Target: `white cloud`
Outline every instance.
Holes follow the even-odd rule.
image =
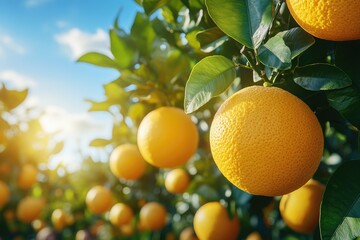
[[[55,40],[61,45],[67,48],[72,58],[76,59],[82,55],[87,52],[92,51],[100,52],[105,54],[109,54],[109,38],[107,33],[102,29],[97,29],[95,33],[91,33],[85,32],[77,28],[73,28],[68,31],[55,36]]]
[[[22,89],[36,86],[36,81],[35,81],[31,78],[16,71],[12,70],[2,70],[4,71],[0,71],[0,81],[7,83],[7,86],[9,86],[13,88]]]
[[[52,1],[50,0],[26,0],[25,2],[25,6],[29,7],[33,7],[46,3]]]
[[[0,33],[0,57],[4,57],[9,54],[12,53],[18,54],[21,55],[25,53],[25,48],[14,40],[10,35],[2,33]]]

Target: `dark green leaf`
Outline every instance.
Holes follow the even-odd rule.
[[[286,45],[290,48],[291,54],[291,59],[293,59],[299,55],[313,45],[315,42],[314,38],[309,34],[300,28],[296,27],[286,31],[281,32],[276,35],[282,37]]]
[[[28,89],[27,89],[20,91],[14,90],[10,90],[5,87],[5,85],[4,84],[0,90],[0,101],[5,106],[7,111],[14,109],[22,103],[23,103],[26,98],[28,94]],[[1,107],[1,103],[0,104]]]
[[[351,123],[359,129],[360,129],[360,93],[359,89],[354,86],[353,86],[342,89],[333,91],[330,91],[326,92],[327,97],[330,105],[335,109],[344,117]]]
[[[305,89],[313,91],[326,90],[331,90],[344,88],[351,85],[352,83],[351,79],[347,75],[346,73],[339,68],[333,65],[327,64],[313,64],[302,67],[295,68],[294,75],[294,81],[299,85]]]
[[[136,56],[137,52],[129,42],[130,41],[126,39],[127,37],[126,35],[120,34],[121,30],[111,29],[110,32],[110,48],[116,62],[119,66],[122,69],[130,67],[133,63]]]
[[[360,236],[360,161],[350,161],[340,166],[330,179],[325,190],[321,206],[320,225],[321,236],[323,240],[332,240],[353,239]]]
[[[153,49],[153,44],[156,37],[156,34],[149,19],[147,15],[141,13],[137,13],[133,24],[131,30],[131,35],[136,42],[138,49],[139,49],[142,56],[149,56],[151,53]]]
[[[94,147],[104,147],[112,143],[112,141],[110,140],[99,138],[92,140],[89,145],[89,146]]]
[[[272,8],[273,0],[268,0],[258,1],[244,0],[240,1],[236,0],[221,1],[215,0],[206,0],[206,3],[209,14],[219,28],[225,33],[237,41],[249,48],[257,48],[262,42],[268,31],[272,21]]]
[[[83,55],[78,59],[77,58],[77,62],[82,62],[91,64],[102,67],[105,67],[117,69],[118,67],[118,66],[114,60],[103,54],[95,52],[90,52]]]
[[[170,0],[142,0],[142,4],[146,14],[150,15],[155,11],[165,5]]]
[[[201,50],[208,53],[214,50],[220,46],[226,41],[228,40],[228,36],[226,36],[218,27],[215,27],[201,31],[197,33],[196,37],[200,44],[201,48]]]
[[[205,104],[213,97],[217,96],[226,90],[234,80],[236,76],[235,66],[232,61],[222,56],[211,56],[206,58],[205,58],[196,64],[193,68],[185,88],[185,94],[184,107],[186,113],[190,113],[195,111]]]
[[[260,46],[258,51],[259,57],[260,62],[261,62],[266,66],[282,70],[286,70],[291,68],[291,52],[289,48],[285,43],[283,39],[279,36],[274,36],[267,41],[266,44]]]

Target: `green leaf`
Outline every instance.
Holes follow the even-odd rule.
[[[276,36],[282,37],[285,43],[289,48],[291,52],[291,59],[293,59],[298,56],[303,52],[313,45],[315,43],[315,39],[309,34],[302,29],[298,27],[289,30],[278,33]]]
[[[294,81],[299,85],[305,89],[313,91],[326,90],[331,90],[344,88],[349,86],[353,83],[346,73],[339,68],[333,65],[319,63],[321,64],[313,64],[302,67],[295,68],[294,75]]]
[[[353,239],[360,236],[360,173],[360,161],[345,162],[342,166],[337,169],[330,179],[325,190],[321,207],[320,220],[320,228],[322,240]]]
[[[223,33],[218,27],[215,27],[201,31],[197,33],[196,37],[200,44],[201,50],[206,53],[211,52],[220,46],[225,42],[228,40],[228,36]]]
[[[15,108],[25,101],[26,98],[28,94],[28,89],[23,90],[19,91],[15,90],[11,90],[7,89],[5,85],[3,84],[2,88],[0,90],[0,108],[2,104],[4,105],[6,110],[9,111]]]
[[[139,49],[142,56],[149,56],[151,53],[153,49],[153,44],[156,37],[156,34],[149,19],[147,15],[141,13],[137,13],[133,24],[131,30],[131,35],[136,42],[137,48]]]
[[[145,12],[146,14],[150,15],[155,11],[165,5],[170,0],[142,0],[142,4]]]
[[[89,146],[94,147],[104,147],[110,144],[111,144],[112,141],[110,140],[99,138],[92,140],[89,145]]]
[[[129,67],[133,64],[134,60],[137,56],[137,52],[132,45],[126,35],[125,35],[119,30],[115,29],[111,29],[110,32],[110,46],[111,52],[113,55],[117,64],[119,65],[120,69],[124,69]]]
[[[90,100],[84,100],[92,105],[90,107],[88,110],[89,112],[102,111],[106,111],[108,112],[110,107],[114,104],[113,103],[108,101],[97,102]]]
[[[226,90],[234,80],[236,76],[235,66],[233,62],[225,57],[216,55],[205,58],[196,64],[193,69],[187,82],[185,89],[185,94],[184,107],[186,113],[190,113],[195,111],[205,104],[213,97],[217,96]]]
[[[283,39],[279,36],[275,36],[271,38],[265,43],[265,44],[259,47],[258,53],[260,62],[261,62],[266,66],[282,70],[286,70],[291,68],[291,53],[290,49],[285,43]]]
[[[272,22],[272,7],[273,1],[271,0],[254,1],[248,0],[229,0],[225,1],[213,0],[206,0],[206,4],[209,14],[218,27],[225,33],[237,41],[249,48],[256,48],[260,45],[267,33]]]
[[[82,62],[91,64],[102,67],[112,68],[117,69],[118,67],[118,66],[114,60],[103,54],[95,52],[90,52],[83,55],[78,59],[77,58],[77,62]]]
[[[354,86],[351,86],[346,88],[334,91],[330,91],[326,92],[326,95],[330,106],[337,110],[338,112],[352,124],[359,129],[360,129],[360,93],[359,89]]]

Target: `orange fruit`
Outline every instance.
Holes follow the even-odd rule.
[[[122,236],[131,236],[133,233],[134,232],[133,227],[131,224],[125,224],[127,225],[122,225],[120,228],[120,229]]]
[[[358,0],[286,0],[288,8],[291,14],[296,21],[303,29],[316,37],[328,40],[339,41],[360,39],[360,9]]]
[[[9,187],[4,182],[0,181],[0,210],[9,200],[10,194]]]
[[[69,225],[68,218],[69,220],[69,214],[67,214],[64,210],[60,209],[55,209],[52,214],[51,216],[51,220],[53,225],[55,229],[60,230],[61,230],[67,226]]]
[[[109,217],[110,222],[115,226],[119,226],[128,225],[130,224],[134,216],[133,210],[127,205],[123,203],[117,203],[111,208],[110,212]]]
[[[86,196],[86,204],[89,211],[96,214],[100,214],[104,213],[109,210],[112,206],[113,202],[113,196],[110,190],[102,186],[95,186],[89,190]]]
[[[37,181],[37,177],[38,171],[36,167],[30,164],[26,164],[24,165],[23,165],[20,171],[17,181],[17,186],[21,189],[28,189],[32,187]]]
[[[180,240],[198,240],[198,239],[195,235],[194,231],[192,227],[187,227],[183,229],[180,234],[179,239]]]
[[[252,86],[240,90],[224,102],[215,114],[210,130],[210,137],[211,151],[216,164],[224,176],[237,187],[247,192],[255,195],[276,196],[282,195],[293,191],[305,184],[312,176],[316,170],[322,157],[324,141],[321,127],[315,115],[307,105],[297,97],[286,91],[275,87],[268,87]]]
[[[167,212],[164,206],[163,207],[160,203],[154,202],[149,202],[144,205],[140,210],[139,217],[140,215],[140,221],[144,228],[148,230],[158,230],[162,229],[165,225],[166,224]]]
[[[202,240],[217,240],[222,239],[231,240],[235,240],[239,234],[240,228],[239,218],[235,215],[231,220],[225,207],[218,202],[209,202],[200,207],[195,214],[193,222],[196,235]]]
[[[152,165],[162,168],[175,168],[187,162],[196,151],[198,144],[198,133],[196,125],[192,121],[190,117],[181,109],[173,107],[161,107],[152,111],[145,116],[138,129],[137,140],[140,152],[146,161]]]
[[[138,149],[137,145],[131,144],[124,144],[119,146],[114,149],[110,156],[110,170],[116,177],[131,180],[135,180],[140,178],[144,174],[146,166],[145,160],[143,158],[139,150]]]
[[[183,169],[179,169],[181,168],[172,170],[168,173],[167,174],[165,178],[165,188],[171,193],[184,193],[186,190],[189,184],[190,180],[188,173]]]
[[[262,240],[262,239],[261,235],[257,232],[253,232],[249,234],[246,238],[246,240]]]
[[[298,189],[286,195],[282,196],[280,203],[280,212],[285,223],[292,229],[297,232],[306,234],[314,231],[318,224],[319,220],[320,207],[324,190],[326,189],[322,184],[316,181],[311,179],[305,185]]]
[[[25,223],[30,223],[35,220],[39,218],[42,211],[45,206],[45,200],[41,198],[31,197],[26,197],[21,200],[20,201],[17,207],[17,211],[16,213],[19,220]]]

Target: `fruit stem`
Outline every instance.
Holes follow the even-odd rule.
[[[260,70],[260,63],[256,61],[252,51],[244,46],[241,50],[240,53],[246,58],[249,63],[251,67],[261,78],[265,82],[270,82],[265,73],[261,68]]]

